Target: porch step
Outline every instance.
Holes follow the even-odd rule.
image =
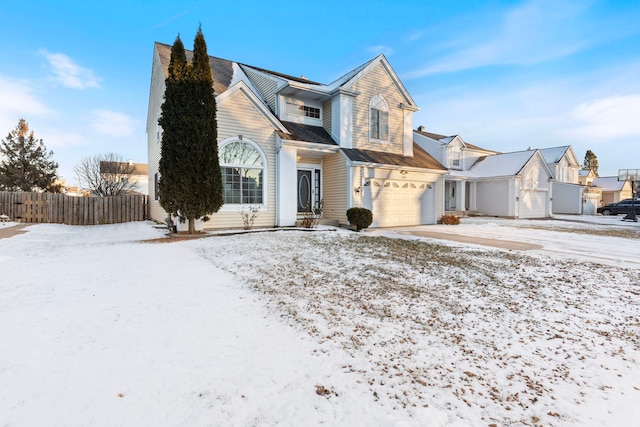
[[[475,211],[462,211],[458,210],[452,211],[448,210],[443,213],[446,215],[454,215],[458,217],[474,216]]]
[[[330,219],[320,218],[317,225],[332,226],[338,227],[339,225],[339,221]],[[302,225],[301,220],[297,220],[296,222],[296,226],[299,227]]]

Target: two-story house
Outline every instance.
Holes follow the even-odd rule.
[[[435,224],[444,212],[443,199],[445,167],[413,142],[413,114],[418,107],[384,56],[380,55],[327,85],[220,58],[210,57],[217,107],[218,146],[224,189],[224,205],[203,227],[208,228],[233,228],[242,226],[241,211],[250,207],[259,209],[255,227],[294,226],[304,211],[323,205],[323,219],[335,224],[346,223],[346,210],[354,206],[363,206],[373,211],[375,226]],[[156,42],[154,47],[147,129],[148,136],[150,213],[152,218],[161,222],[167,215],[159,204],[158,169],[162,131],[158,124],[172,46]],[[187,50],[187,59],[191,59],[193,53]]]

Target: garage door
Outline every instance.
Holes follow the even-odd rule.
[[[596,193],[584,193],[583,212],[584,215],[595,215],[597,212],[597,208],[599,204],[600,195]]]
[[[430,224],[435,224],[434,191],[430,184],[423,182],[416,182],[393,180],[371,179],[364,182],[363,193],[363,206],[371,210],[373,214],[373,220],[372,227],[381,227]]]
[[[547,191],[523,190],[521,194],[519,202],[519,218],[542,218],[547,217]]]

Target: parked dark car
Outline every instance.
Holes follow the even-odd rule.
[[[613,215],[626,214],[630,212],[632,207],[632,202],[635,204],[635,209],[636,215],[640,215],[640,199],[635,199],[634,203],[632,198],[630,198],[614,203],[607,204],[598,208],[597,212],[603,215]]]

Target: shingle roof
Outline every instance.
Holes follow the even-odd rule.
[[[447,144],[451,142],[457,135],[448,136],[434,133],[420,130],[421,129],[417,129],[413,131],[423,136],[433,139],[442,143],[443,144]],[[463,140],[465,146],[468,148],[487,152],[498,153],[497,151],[484,149],[484,148],[471,144]]]
[[[280,131],[277,131],[278,135],[283,139],[318,143],[330,145],[337,145],[328,132],[322,127],[285,121],[280,121],[290,133],[290,135]]]
[[[322,84],[310,80],[304,77],[297,77],[274,71],[246,64],[240,64],[242,65],[264,73],[270,74],[284,79],[312,85],[322,85]]]
[[[233,75],[233,62],[228,60],[210,56],[209,58],[214,82],[214,91],[216,95],[218,95],[226,91],[229,87],[231,83]],[[171,46],[162,43],[156,42],[156,48],[159,54],[165,77],[168,76],[168,68],[171,56]],[[188,61],[191,61],[193,57],[193,52],[185,49],[186,56]]]
[[[435,140],[440,140],[446,138],[450,137],[448,136],[442,135],[430,132],[423,131],[419,130],[415,130],[415,132],[419,134]]]
[[[448,170],[434,158],[423,150],[415,143],[413,145],[413,157],[405,156],[397,154],[368,150],[352,149],[343,149],[343,151],[351,161],[357,162],[381,164],[385,165],[402,166],[444,171]]]

